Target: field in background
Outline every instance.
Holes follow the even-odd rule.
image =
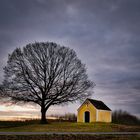
[[[15,131],[20,132],[18,131],[23,131],[34,132],[32,131],[38,132],[42,132],[40,131],[47,132],[58,132],[56,131],[63,132],[105,132],[122,131],[120,132],[127,131],[140,131],[140,126],[130,125],[124,125],[109,123],[85,123],[67,122],[62,121],[56,122],[51,120],[50,119],[48,124],[41,125],[43,124],[39,124],[39,120],[33,120],[31,121],[0,121],[0,131]]]

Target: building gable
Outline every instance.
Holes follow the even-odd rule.
[[[111,111],[111,109],[105,105],[102,101],[90,99],[88,97],[84,102],[78,109],[78,110],[84,105],[90,102],[94,107],[95,108],[99,110],[102,110]]]

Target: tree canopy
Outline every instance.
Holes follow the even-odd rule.
[[[67,47],[61,46],[55,43],[51,42],[37,42],[35,43],[29,44],[22,48],[17,48],[10,54],[8,58],[7,65],[4,69],[4,80],[1,86],[1,96],[9,98],[13,103],[22,102],[32,102],[40,105],[41,109],[41,122],[44,123],[46,122],[46,112],[51,105],[57,105],[84,99],[91,95],[91,90],[94,86],[94,83],[88,79],[88,75],[86,73],[86,69],[84,64],[78,58],[74,50]]]

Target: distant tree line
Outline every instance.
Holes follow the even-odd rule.
[[[72,113],[67,113],[62,115],[54,114],[53,114],[48,117],[54,117],[58,120],[61,121],[65,121],[76,122],[77,121],[77,117],[76,114]]]
[[[67,120],[72,122],[76,122],[77,120],[77,116],[73,113],[67,113],[67,114],[60,116],[59,120],[60,119],[62,119]]]
[[[140,119],[135,116],[130,114],[129,112],[121,110],[115,110],[114,112],[113,110],[112,117],[112,123],[121,124],[136,125],[140,125]],[[53,114],[48,117],[54,117],[57,119],[55,120],[64,121],[76,122],[77,121],[77,117],[76,114],[72,113],[68,113],[64,114],[61,114],[63,115],[57,114]]]
[[[113,112],[112,115],[112,122],[114,123],[121,124],[136,125],[140,125],[140,119],[133,115],[132,115],[126,111],[118,110],[117,110]]]

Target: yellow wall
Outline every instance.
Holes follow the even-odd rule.
[[[101,122],[111,122],[112,121],[111,112],[112,111],[99,110],[98,111],[98,120],[96,121]]]
[[[90,113],[90,122],[111,122],[112,118],[111,115],[111,111],[99,110],[94,107],[89,101],[85,101],[85,102],[78,110],[77,118],[77,122],[85,122],[85,117],[84,115],[86,111],[89,111]],[[88,106],[87,104],[88,102]]]
[[[90,122],[95,122],[96,120],[96,110],[94,106],[89,102],[88,103],[90,104],[86,105],[88,104],[84,104],[78,109],[77,122],[85,122],[85,121],[84,118],[85,120],[84,115],[85,111],[89,111],[90,113]]]

